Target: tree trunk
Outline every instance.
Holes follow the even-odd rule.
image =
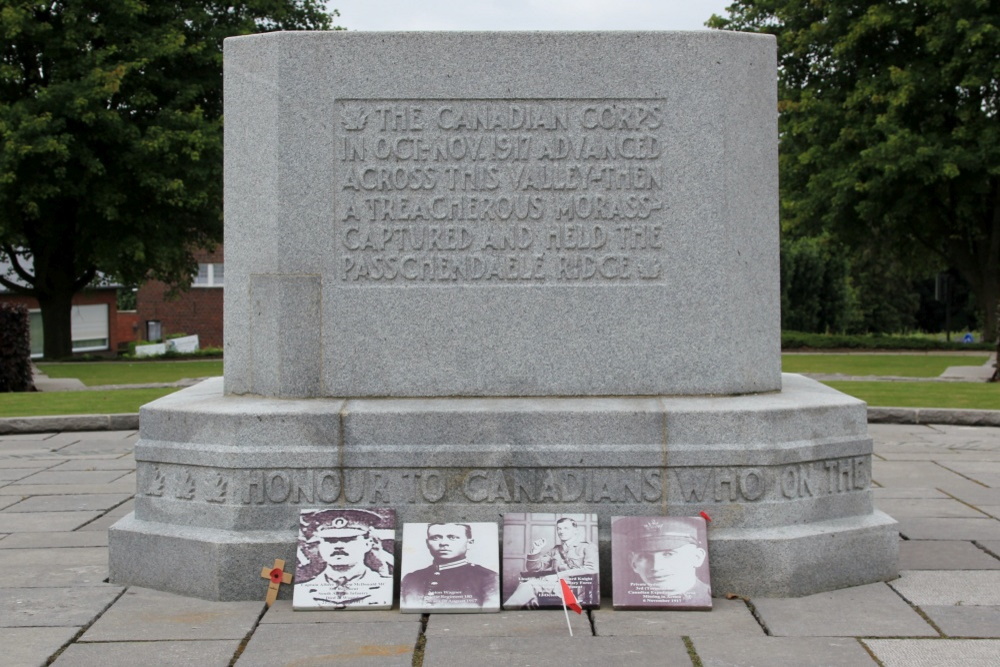
[[[63,294],[54,294],[44,297],[38,297],[40,306],[44,332],[43,345],[43,353],[46,360],[57,360],[72,357],[71,314],[73,292]]]

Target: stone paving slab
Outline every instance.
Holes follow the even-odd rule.
[[[69,495],[55,495],[35,496],[19,501],[11,511],[22,512],[71,511],[92,510],[107,511],[130,499],[132,495],[126,494],[73,494]]]
[[[32,441],[40,441],[52,438],[55,434],[51,432],[40,432],[38,433],[31,433],[9,434],[0,435],[0,449],[2,449],[3,444],[9,442],[16,442],[21,440]]]
[[[47,470],[35,474],[25,479],[24,483],[28,484],[43,485],[105,484],[109,483],[124,476],[128,472],[119,470],[105,471],[68,471],[56,472]]]
[[[14,512],[9,509],[0,511],[0,532],[12,533],[25,532],[41,532],[73,530],[99,517],[102,513],[97,511],[41,512]]]
[[[1000,452],[990,451],[960,450],[942,450],[929,445],[918,452],[901,452],[893,450],[878,452],[877,456],[883,460],[892,461],[929,461],[938,462],[947,467],[950,462],[960,461],[965,462],[976,461],[993,462],[1000,459]]]
[[[1000,638],[1000,606],[949,606],[927,605],[922,607],[922,611],[940,628],[942,632],[951,637],[980,638]],[[1000,662],[1000,654],[997,661]]]
[[[28,468],[37,470],[48,469],[58,464],[65,459],[43,460],[33,457],[22,457],[8,456],[6,450],[2,444],[0,444],[0,470],[17,469],[21,469]]]
[[[90,623],[117,598],[123,589],[116,586],[105,585],[97,587],[28,588],[12,589],[0,589],[0,627],[71,626],[81,627]]]
[[[49,657],[70,641],[79,631],[79,627],[49,628],[26,627],[24,628],[0,628],[0,643],[2,647],[3,664],[9,667],[37,667],[46,664]]]
[[[625,665],[632,667],[673,665],[688,665],[693,664],[680,637],[619,637],[563,636],[555,635],[551,637],[524,637],[515,642],[500,638],[444,637],[428,642],[424,655],[424,665],[436,667],[456,667],[483,666],[512,667],[552,665],[592,666]]]
[[[69,458],[77,458],[87,456],[94,456],[123,455],[132,452],[134,448],[134,443],[129,440],[115,440],[111,441],[97,440],[90,440],[73,444],[58,450],[58,453]]]
[[[21,498],[14,496],[0,496],[0,510],[5,509],[19,502],[21,502]]]
[[[0,468],[0,481],[7,482],[17,481],[38,473],[46,469],[36,466],[31,468]]]
[[[80,527],[78,530],[82,532],[107,532],[107,530],[125,515],[132,511],[131,506],[125,510],[118,508],[113,509],[106,514],[95,520]]]
[[[602,601],[602,609],[592,611],[594,629],[598,637],[617,636],[684,636],[724,634],[742,637],[763,636],[764,632],[743,600],[714,599],[711,612],[693,611],[620,611],[611,609],[611,600]]]
[[[543,637],[558,636],[562,633],[568,633],[564,612],[560,610],[550,610],[504,611],[500,613],[480,614],[431,614],[425,631],[428,638],[447,636],[504,637]],[[586,613],[580,615],[570,612],[570,623],[576,635],[592,635],[589,617]]]
[[[78,586],[83,587],[104,587],[109,576],[108,565],[106,561],[100,564],[27,565],[19,568],[16,577],[6,577],[0,581],[0,588],[44,588]]]
[[[919,499],[923,498],[932,499],[949,499],[952,497],[937,489],[929,487],[917,487],[891,488],[874,487],[873,492],[877,507],[881,499]]]
[[[934,641],[914,639],[867,639],[863,641],[868,646],[885,667],[936,667],[951,666],[974,667],[996,667],[1000,653],[1000,640],[984,639],[938,640]]]
[[[277,665],[369,665],[410,667],[420,628],[419,624],[408,621],[396,623],[332,623],[324,626],[319,633],[313,624],[271,624],[259,626],[236,663],[238,667],[273,667]],[[469,664],[469,656],[465,655],[465,664]],[[442,663],[425,662],[428,666]]]
[[[1000,488],[989,488],[971,481],[966,481],[958,483],[941,484],[940,490],[957,499],[974,506],[989,505],[1000,505]]]
[[[807,636],[820,637],[843,636],[938,636],[937,632],[929,625],[902,599],[885,584],[878,583],[798,598],[756,598],[752,601],[765,626],[773,636]]]
[[[122,455],[112,458],[98,458],[76,459],[68,460],[49,469],[53,471],[78,471],[101,470],[119,470],[130,471],[135,469],[135,461],[133,455]]]
[[[924,518],[984,518],[984,513],[953,499],[925,499],[921,498],[899,499],[888,499],[882,498],[877,501],[878,508],[896,519],[917,517]]]
[[[900,578],[888,583],[902,596],[915,605],[989,605],[1000,606],[1000,571],[901,571]]]
[[[95,531],[61,531],[59,532],[20,533],[13,534],[0,541],[0,549],[13,549],[58,548],[96,547],[108,545],[108,537],[106,532],[102,533]]]
[[[14,484],[10,484],[0,487],[0,495],[7,496],[12,495],[23,496],[46,495],[58,495],[126,493],[135,493],[136,487],[136,482],[134,474],[130,474],[111,483],[103,484],[83,484],[49,485],[27,484],[23,480]]]
[[[106,547],[63,549],[44,548],[40,549],[10,549],[0,550],[0,570],[17,574],[0,579],[0,588],[20,588],[82,586],[103,586],[108,576],[108,551]]]
[[[264,607],[263,602],[211,602],[131,586],[82,636],[80,642],[110,642],[135,640],[142,641],[243,639],[255,625]]]
[[[855,638],[771,637],[734,637],[723,634],[709,637],[692,637],[692,642],[703,667],[854,667],[877,664],[861,644]]]
[[[76,643],[68,647],[53,664],[58,667],[134,667],[138,665],[145,667],[176,667],[184,665],[196,665],[200,667],[228,667],[240,643],[237,639],[216,641],[182,641],[126,642],[87,644]]]
[[[977,474],[991,474],[1000,475],[1000,461],[962,462],[951,461],[941,464],[954,471],[967,476],[973,476]]]
[[[981,518],[900,518],[898,528],[900,534],[911,540],[970,540],[981,539],[1000,540],[1000,521],[985,516]]]
[[[277,600],[266,612],[260,622],[262,624],[305,624],[328,623],[369,623],[410,621],[420,623],[423,615],[417,614],[401,614],[397,605],[391,610],[372,610],[360,611],[354,610],[334,611],[330,610],[308,611],[293,611],[291,600]]]
[[[971,570],[1000,569],[1000,559],[993,557],[969,541],[921,540],[901,540],[899,546],[899,570]]]
[[[884,461],[872,460],[872,479],[882,486],[905,487],[931,487],[938,488],[944,483],[968,481],[964,477],[933,462],[905,461]]]

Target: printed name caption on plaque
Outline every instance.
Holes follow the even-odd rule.
[[[663,277],[664,215],[669,206],[665,193],[663,99],[609,100],[343,100],[336,102],[339,135],[335,142],[338,276],[342,285],[438,283],[497,284],[660,281]]]
[[[406,523],[403,528],[402,567],[400,598],[401,611],[405,613],[422,613],[435,612],[460,613],[498,612],[500,608],[499,543],[498,529],[496,523],[474,522],[470,523]]]
[[[390,508],[367,509],[309,509],[300,511],[296,572],[293,593],[293,610],[388,609],[392,608],[394,589],[393,582],[396,512]]]
[[[559,579],[567,582],[581,607],[591,609],[599,608],[600,602],[600,589],[597,514],[507,513],[504,517],[504,540],[503,605],[505,609],[562,609],[563,603]]]
[[[612,571],[613,603],[614,609],[634,609],[711,610],[712,606],[706,520],[702,517],[633,516],[629,517],[612,517]]]

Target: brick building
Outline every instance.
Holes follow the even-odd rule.
[[[121,345],[135,339],[135,333],[126,317],[122,322],[117,307],[117,285],[101,285],[89,287],[72,298],[71,321],[71,337],[74,354],[93,354],[113,356]],[[34,297],[17,294],[0,284],[0,302],[24,305],[28,308],[32,358],[42,358],[44,336],[40,305]],[[5,257],[0,257],[0,275],[20,285],[25,285],[11,270],[10,261]],[[20,263],[30,272],[32,268],[30,258],[21,258]]]
[[[213,252],[201,250],[195,253],[199,268],[190,289],[171,298],[166,295],[170,288],[162,282],[150,281],[139,288],[137,295],[137,310],[139,333],[144,340],[156,341],[164,339],[168,335],[181,333],[199,336],[200,347],[221,347],[223,343],[223,309],[224,253],[222,246],[218,246]]]

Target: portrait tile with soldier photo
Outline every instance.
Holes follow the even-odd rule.
[[[503,605],[505,609],[561,608],[563,604],[559,579],[565,579],[583,608],[597,609],[600,604],[600,595],[598,547],[598,518],[595,514],[512,513],[506,513],[504,517],[504,540]]]
[[[710,610],[712,606],[706,520],[701,517],[633,517],[612,517],[612,566],[613,608],[618,609],[651,609]]]
[[[403,529],[400,601],[401,611],[413,613],[441,612],[458,613],[498,612],[500,608],[498,526],[494,523],[405,523]]]
[[[394,509],[316,509],[302,510],[300,514],[296,572],[293,593],[293,609],[301,610],[390,609],[393,603],[393,580],[396,513]]]

